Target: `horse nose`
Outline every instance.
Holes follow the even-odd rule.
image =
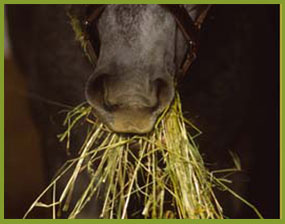
[[[113,131],[120,133],[136,133],[141,134],[151,131],[159,115],[163,110],[172,100],[174,93],[174,87],[171,80],[159,77],[153,81],[135,82],[135,80],[131,80],[111,78],[105,74],[92,76],[87,83],[86,88],[86,98],[90,105],[93,107],[95,115]]]

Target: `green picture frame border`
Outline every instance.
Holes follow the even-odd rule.
[[[282,152],[284,148],[283,139],[285,136],[284,132],[285,122],[282,115],[284,108],[284,95],[283,88],[284,84],[283,71],[284,58],[282,57],[285,48],[282,42],[283,32],[283,27],[285,16],[282,15],[283,7],[285,0],[237,0],[233,1],[217,0],[196,0],[192,1],[180,0],[155,0],[157,1],[149,0],[132,1],[128,0],[68,0],[8,0],[2,0],[0,3],[0,50],[1,57],[0,66],[1,73],[0,74],[0,223],[6,224],[17,223],[29,224],[66,223],[92,223],[113,224],[117,223],[124,224],[136,223],[137,224],[160,223],[166,224],[171,223],[224,223],[228,223],[229,220],[190,220],[186,219],[182,220],[174,219],[170,220],[162,219],[142,220],[144,219],[128,220],[91,219],[79,220],[70,220],[34,219],[28,219],[24,220],[20,219],[4,219],[4,5],[7,4],[139,4],[198,4],[196,3],[203,4],[280,4],[280,219],[267,219],[263,220],[255,219],[230,219],[231,224],[240,223],[262,223],[271,224],[284,223],[283,217],[284,211],[284,203],[285,199],[282,189],[284,186],[284,167],[282,163],[285,154]]]

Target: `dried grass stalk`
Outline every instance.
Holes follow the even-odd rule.
[[[61,212],[68,212],[68,218],[72,219],[77,217],[89,201],[105,189],[103,204],[101,211],[100,218],[121,219],[136,217],[155,218],[224,219],[223,211],[213,191],[214,185],[231,193],[253,208],[257,215],[263,218],[253,205],[249,203],[234,192],[223,183],[223,179],[219,179],[206,169],[203,161],[194,140],[201,132],[183,117],[179,95],[176,94],[175,100],[164,112],[158,120],[153,131],[146,135],[134,136],[122,135],[111,132],[99,121],[92,117],[92,109],[86,104],[80,105],[68,113],[64,124],[68,127],[59,137],[60,141],[66,140],[66,148],[70,148],[70,134],[72,130],[78,123],[83,122],[89,129],[86,140],[79,151],[78,158],[67,161],[60,170],[52,182],[32,205],[25,215],[24,219],[34,207],[43,207],[52,208],[53,219],[58,217]],[[70,200],[74,198],[73,191],[76,186],[78,177],[85,172],[90,175],[90,182],[80,197],[76,199],[76,203],[71,207]],[[56,183],[69,172],[72,172],[63,191],[59,195],[55,195]],[[45,204],[39,201],[49,190],[53,191],[52,204]],[[197,131],[194,136],[190,136],[186,126]],[[238,162],[236,168],[220,171],[221,172],[232,172],[240,168]],[[135,211],[132,201],[136,201],[140,206]]]

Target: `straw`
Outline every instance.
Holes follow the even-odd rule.
[[[104,196],[100,210],[100,218],[116,219],[139,218],[224,219],[223,209],[215,195],[214,188],[221,189],[230,193],[253,209],[258,217],[263,218],[255,207],[228,187],[225,183],[228,179],[215,177],[217,173],[231,173],[241,169],[239,161],[233,154],[235,167],[223,170],[210,172],[206,167],[196,144],[196,137],[202,134],[200,130],[183,117],[180,98],[177,93],[174,100],[158,119],[153,131],[145,135],[129,136],[112,132],[93,116],[91,107],[85,103],[78,106],[68,112],[64,124],[67,130],[58,137],[61,142],[66,141],[66,149],[70,149],[71,133],[79,122],[85,125],[88,130],[84,144],[78,151],[80,156],[66,162],[59,171],[51,183],[35,201],[25,215],[24,219],[35,207],[45,207],[52,210],[52,218],[59,218],[63,212],[71,219],[76,218],[84,209],[90,200],[98,200],[99,194]],[[80,176],[87,172],[91,180],[81,195],[74,194]],[[62,192],[56,192],[58,180],[70,175]],[[51,204],[41,202],[42,198],[49,191],[53,191]],[[195,133],[191,136],[187,130],[192,129]]]

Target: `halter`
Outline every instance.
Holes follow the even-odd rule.
[[[188,49],[183,61],[179,68],[179,73],[183,78],[188,72],[192,63],[197,57],[198,48],[199,44],[199,37],[201,26],[211,6],[212,5],[206,5],[200,6],[200,11],[198,16],[194,22],[183,5],[175,4],[168,5],[164,4],[159,5],[168,11],[172,14],[188,45]],[[97,27],[97,21],[101,14],[103,12],[107,5],[103,4],[97,4],[88,6],[86,16],[83,20],[83,29],[85,45],[85,50],[92,64],[95,66],[99,55],[100,47],[100,42],[99,35]],[[92,33],[92,39],[90,34]]]

